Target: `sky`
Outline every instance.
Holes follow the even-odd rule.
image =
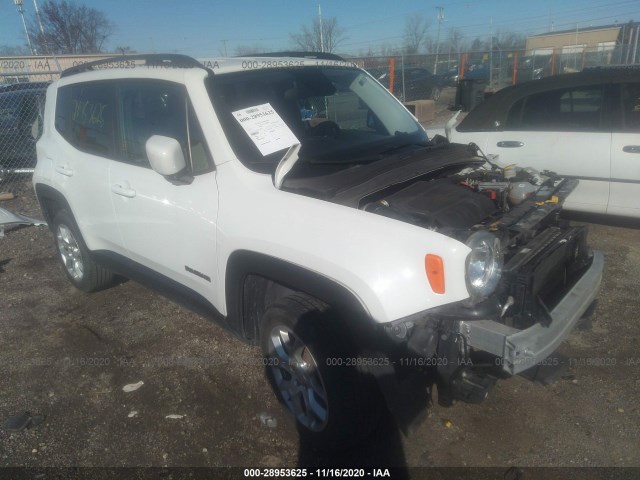
[[[453,1],[435,0],[234,0],[70,0],[102,11],[116,27],[107,44],[107,51],[114,51],[116,47],[127,46],[140,53],[164,52],[181,53],[203,58],[236,54],[238,46],[259,47],[271,51],[287,50],[294,46],[290,34],[299,32],[302,25],[311,25],[320,4],[323,18],[335,17],[344,31],[344,38],[337,49],[339,53],[356,55],[385,46],[398,47],[403,43],[405,25],[408,18],[419,14],[431,21],[428,34],[435,39],[438,23],[436,6],[444,7],[444,19],[441,24],[440,40],[444,42],[453,28],[459,30],[470,42],[477,37],[489,38],[490,32],[515,32],[526,35],[555,31],[640,20],[640,0],[548,0],[526,1],[504,0]],[[26,39],[20,15],[16,11],[13,0],[0,0],[0,46],[26,45]],[[25,16],[32,17],[34,13],[34,0],[24,0]]]

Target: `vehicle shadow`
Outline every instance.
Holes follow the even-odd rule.
[[[298,467],[308,469],[335,468],[380,469],[388,469],[392,472],[392,479],[408,479],[407,465],[402,444],[402,434],[396,422],[391,414],[385,410],[381,417],[379,425],[369,437],[368,441],[354,448],[331,452],[320,450],[300,439],[298,458]]]
[[[563,210],[561,216],[565,219],[573,221],[599,224],[601,225],[635,229],[640,230],[640,219],[635,218],[614,216],[602,214],[594,214],[578,212],[571,212]]]

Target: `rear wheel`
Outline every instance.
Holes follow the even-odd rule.
[[[337,318],[328,310],[327,306],[308,296],[295,294],[276,301],[265,313],[261,329],[261,347],[267,360],[266,373],[278,398],[295,416],[301,438],[318,447],[336,449],[360,443],[378,424],[381,398],[374,381],[356,368],[356,351],[345,327],[341,328]]]
[[[73,285],[82,291],[89,292],[100,290],[110,285],[114,277],[112,273],[95,263],[91,258],[87,248],[77,228],[73,218],[66,210],[61,210],[55,216],[53,222],[53,230],[55,237],[55,244],[61,264],[65,273]]]

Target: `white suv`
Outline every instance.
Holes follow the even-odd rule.
[[[209,69],[188,57],[176,55],[143,55],[90,63],[66,71],[48,88],[43,136],[37,144],[38,162],[33,181],[42,210],[52,229],[64,271],[74,285],[87,292],[110,286],[116,274],[149,283],[209,314],[246,341],[262,346],[267,373],[280,400],[294,413],[302,436],[318,443],[336,446],[363,438],[375,424],[376,414],[385,403],[403,428],[418,419],[436,383],[440,404],[482,401],[498,376],[513,375],[536,366],[555,350],[596,297],[602,274],[602,255],[587,248],[585,228],[566,225],[558,219],[561,203],[577,182],[560,179],[549,173],[505,178],[503,170],[467,146],[450,144],[442,136],[430,141],[418,121],[369,74],[336,56],[307,56],[236,58],[209,62]]]

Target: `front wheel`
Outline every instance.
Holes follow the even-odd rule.
[[[64,210],[60,210],[55,216],[53,222],[53,232],[55,236],[55,244],[64,272],[73,285],[80,290],[87,292],[97,291],[111,285],[114,277],[112,273],[95,263],[92,259],[72,216]]]
[[[321,448],[339,449],[359,443],[376,427],[380,409],[380,395],[373,379],[359,371],[355,361],[356,351],[346,329],[330,311],[327,306],[306,295],[291,295],[273,303],[265,313],[261,327],[261,348],[267,360],[266,373],[278,398],[295,416],[301,439]]]

